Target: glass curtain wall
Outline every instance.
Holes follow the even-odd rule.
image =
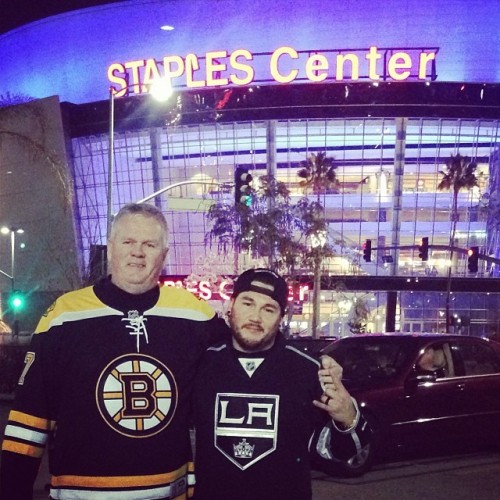
[[[272,121],[276,131],[274,145],[277,177],[288,184],[294,198],[304,196],[297,174],[300,162],[311,154],[324,151],[336,160],[339,189],[323,193],[322,198],[329,224],[330,239],[335,242],[336,257],[325,263],[323,272],[335,275],[369,274],[376,275],[446,276],[451,264],[453,276],[467,276],[467,247],[477,246],[491,254],[499,253],[492,242],[498,242],[498,226],[490,221],[484,207],[491,194],[490,178],[497,178],[500,138],[499,122],[490,120],[423,118],[351,118],[347,119],[305,119]],[[232,185],[236,166],[247,166],[255,177],[266,174],[269,155],[268,134],[269,121],[259,121],[186,125],[168,125],[164,127],[115,133],[114,144],[113,213],[124,203],[146,199],[159,190],[165,191],[151,200],[164,210],[171,228],[171,247],[165,273],[169,275],[189,275],[208,262],[224,263],[228,274],[236,272],[233,259],[222,260],[215,250],[204,243],[207,230],[206,209],[212,201],[233,200]],[[90,246],[104,245],[106,240],[107,188],[109,136],[102,135],[73,138],[74,172],[83,257],[88,260]],[[446,160],[457,153],[478,162],[479,187],[459,192],[455,246],[464,252],[455,252],[451,263],[448,247],[450,243],[452,192],[437,190]],[[328,297],[325,291],[322,319],[327,334],[336,334],[345,328],[347,303]],[[427,299],[423,296],[415,301],[414,309],[422,311],[420,317],[402,314],[399,320],[412,323],[410,330],[436,330],[441,303],[436,302],[436,314],[429,323],[423,316]],[[382,331],[384,300],[372,293],[365,297],[371,305],[371,330]],[[430,251],[429,260],[424,262],[417,256],[422,237],[429,238]],[[372,262],[363,262],[362,245],[371,238],[373,250]],[[497,270],[481,260],[478,276],[494,274]],[[409,310],[410,299],[400,299],[402,308]]]

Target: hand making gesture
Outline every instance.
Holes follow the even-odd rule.
[[[318,372],[319,379],[324,391],[320,401],[313,401],[314,405],[328,412],[332,419],[343,428],[348,429],[355,425],[357,418],[357,410],[350,395],[342,383],[342,367],[330,356],[325,355],[321,357],[321,363],[322,367]]]

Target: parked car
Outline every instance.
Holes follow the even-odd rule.
[[[290,344],[298,349],[303,351],[314,357],[318,357],[324,349],[328,347],[331,343],[338,339],[338,337],[333,336],[314,338],[310,336],[304,336],[300,337],[292,337],[287,340]]]
[[[330,344],[322,352],[330,355],[343,366],[343,382],[350,392],[355,397],[373,429],[373,441],[356,460],[345,466],[319,459],[314,466],[328,473],[355,476],[361,475],[370,469],[375,460],[403,450],[424,451],[441,446],[441,450],[450,450],[458,444],[481,440],[500,447],[500,344],[489,340],[476,337],[441,334],[366,334],[342,338]]]

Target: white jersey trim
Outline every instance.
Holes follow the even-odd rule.
[[[112,498],[114,500],[144,500],[145,498],[153,500],[156,499],[170,499],[170,486],[153,488],[129,491],[111,490],[102,491],[70,489],[58,489],[50,488],[50,497],[57,500],[108,500]]]
[[[31,442],[32,443],[43,444],[43,445],[47,442],[48,436],[47,432],[42,432],[30,430],[25,428],[10,424],[5,427],[5,436],[13,437],[16,438]]]

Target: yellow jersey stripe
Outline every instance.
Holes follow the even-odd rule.
[[[43,446],[42,448],[13,441],[4,438],[2,445],[2,451],[7,451],[28,456],[36,458],[40,458],[42,455],[44,450]]]
[[[80,476],[72,475],[52,476],[51,484],[55,487],[71,487],[94,488],[114,488],[125,487],[129,488],[168,484],[185,475],[187,471],[187,465],[185,465],[172,472],[154,475],[134,476]]]
[[[51,430],[54,426],[55,422],[49,420],[37,417],[21,412],[15,410],[11,410],[9,414],[9,421],[21,424],[39,429],[46,430]]]

